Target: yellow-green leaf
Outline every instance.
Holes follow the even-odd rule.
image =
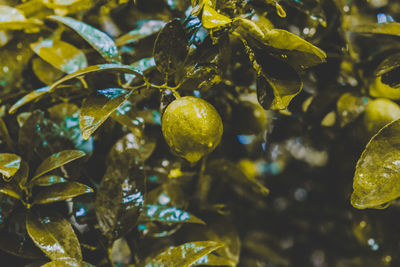
[[[56,175],[44,175],[32,180],[31,179],[30,185],[33,186],[49,186],[54,184],[67,182],[67,180],[63,177]]]
[[[31,179],[33,180],[38,177],[48,172],[66,164],[70,162],[80,158],[86,155],[83,151],[77,150],[63,150],[65,151],[58,152],[54,154],[43,160],[43,161],[36,170],[35,173],[34,177]]]
[[[142,76],[141,72],[129,65],[115,64],[98,64],[100,65],[95,65],[87,67],[83,69],[81,69],[64,77],[52,84],[49,90],[49,91],[53,91],[56,87],[65,82],[75,78],[83,76],[87,74],[101,72],[119,72],[133,74],[137,76]]]
[[[144,38],[151,35],[156,33],[164,27],[166,23],[164,21],[160,20],[142,20],[136,23],[138,27],[137,28],[129,32],[118,38],[115,42],[117,46],[122,46],[128,44],[135,43]]]
[[[54,16],[50,16],[49,19],[56,21],[65,25],[71,28],[90,44],[94,49],[98,51],[103,58],[110,62],[120,62],[120,56],[117,47],[112,39],[105,33],[83,22],[67,17]]]
[[[349,31],[352,32],[360,33],[365,34],[382,34],[389,35],[400,36],[400,23],[394,22],[388,22],[390,23],[372,24],[366,24],[358,25],[354,27],[350,27]]]
[[[205,222],[199,218],[191,214],[176,207],[172,207],[156,205],[146,205],[144,210],[139,219],[139,221],[143,222],[152,221],[168,223],[190,223],[205,224]]]
[[[38,20],[34,19],[26,19],[25,15],[19,9],[4,5],[0,5],[0,29],[9,30],[18,30],[25,29],[34,28],[42,24],[42,22]]]
[[[29,173],[29,167],[28,162],[27,162],[23,160],[22,159],[19,170],[17,171],[15,175],[11,177],[20,187],[22,189],[24,189],[26,185],[28,179]]]
[[[337,110],[340,122],[341,127],[343,127],[349,123],[351,123],[363,113],[367,105],[369,100],[368,97],[366,97],[356,96],[350,93],[345,93],[338,99],[337,104]]]
[[[74,46],[61,40],[46,39],[37,42],[30,45],[31,49],[44,60],[49,63],[56,68],[66,73],[70,74],[87,67],[87,61],[85,55],[82,51],[78,49]]]
[[[32,69],[33,71],[40,81],[42,81],[44,84],[49,85],[53,84],[56,80],[60,79],[64,74],[65,73],[61,71],[45,61],[38,57],[35,57],[32,61]]]
[[[21,160],[20,156],[10,153],[0,153],[0,173],[6,177],[6,178],[10,178],[11,176],[15,175],[19,168],[20,168]]]
[[[51,87],[46,86],[31,92],[26,95],[20,99],[9,109],[9,113],[12,114],[14,113],[21,107],[44,95],[49,92],[50,88]]]
[[[60,260],[55,260],[57,261],[52,261],[47,263],[43,265],[40,266],[43,267],[93,267],[95,266],[91,264],[86,262],[81,261],[67,260],[64,261]]]
[[[84,194],[94,192],[91,188],[83,184],[76,182],[72,182],[57,183],[46,187],[39,191],[37,195],[33,199],[33,204],[43,204],[61,201],[75,197]]]
[[[128,98],[132,91],[116,88],[109,88],[107,89],[97,90],[96,93],[88,97],[84,100],[82,104],[79,122],[80,127],[82,134],[82,136],[86,141],[98,127]]]
[[[11,181],[9,182],[8,182],[0,184],[0,193],[2,193],[17,199],[20,200],[22,199],[23,194],[18,186],[15,181]]]
[[[223,26],[228,24],[232,22],[232,20],[228,17],[218,13],[216,10],[209,6],[210,5],[205,4],[203,8],[202,19],[202,24],[204,28],[209,29],[210,29]]]
[[[72,259],[78,261],[82,261],[82,255],[80,245],[70,223],[63,217],[57,213],[46,210],[35,211],[34,209],[29,211],[26,221],[26,227],[29,235],[37,246],[52,260],[60,260],[68,261]]]
[[[382,128],[369,142],[357,163],[353,183],[353,192],[351,198],[351,204],[358,209],[372,208],[379,207],[394,200],[400,196],[400,181],[399,177],[400,171],[400,137],[400,120],[396,120]]]
[[[194,242],[186,243],[182,245],[174,247],[170,247],[163,251],[155,257],[148,260],[142,265],[145,267],[155,266],[162,267],[175,266],[184,267],[188,267],[190,266],[204,256],[209,254],[213,251],[225,245],[222,243],[211,241],[198,241]]]

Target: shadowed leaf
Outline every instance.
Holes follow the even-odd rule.
[[[59,183],[63,183],[67,181],[64,177],[59,176],[55,175],[43,175],[45,176],[41,176],[36,179],[31,181],[30,185],[33,186],[48,186]]]
[[[144,210],[139,220],[142,222],[151,221],[169,223],[190,223],[205,224],[204,221],[191,214],[176,207],[172,207],[155,205],[146,205]]]
[[[49,203],[66,200],[80,195],[93,192],[91,188],[83,184],[76,182],[63,182],[61,183],[57,183],[46,187],[39,191],[37,195],[33,199],[33,204],[44,204]]]
[[[12,114],[14,113],[21,107],[44,95],[49,92],[50,88],[51,87],[46,86],[46,87],[41,88],[31,92],[26,95],[20,99],[9,109],[9,113]]]
[[[135,43],[144,38],[151,35],[156,33],[160,30],[165,26],[166,22],[165,22],[161,20],[142,20],[137,22],[137,28],[134,29],[120,37],[115,41],[118,47],[119,46],[120,46],[128,44]]]
[[[16,155],[17,154],[5,153],[0,153],[0,173],[6,177],[6,178],[10,178],[11,176],[15,175],[19,168],[20,168],[21,160],[20,156]]]

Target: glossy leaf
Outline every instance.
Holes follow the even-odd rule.
[[[43,175],[31,181],[31,186],[47,186],[54,185],[54,184],[67,182],[68,181],[64,178],[60,176],[56,175]]]
[[[20,167],[21,163],[21,159],[19,155],[8,153],[0,153],[0,173],[6,177],[6,178],[10,178],[12,176],[16,174],[16,173]]]
[[[65,74],[61,71],[51,65],[39,57],[37,57],[32,60],[32,69],[33,71],[40,81],[47,85],[51,85],[52,84],[59,79]]]
[[[170,207],[155,205],[146,205],[144,210],[139,220],[143,222],[148,221],[152,221],[168,223],[192,223],[205,224],[204,221],[191,214],[176,207]]]
[[[203,27],[207,29],[210,29],[223,26],[228,24],[232,22],[232,20],[228,17],[218,13],[215,9],[206,4],[203,8],[202,19],[201,19]]]
[[[16,183],[17,182],[11,181],[9,182],[4,182],[0,184],[0,193],[7,195],[16,199],[21,200],[23,199],[23,194],[22,192]]]
[[[395,199],[400,196],[400,182],[398,178],[398,174],[400,170],[399,151],[400,141],[398,137],[400,132],[400,120],[396,120],[382,128],[369,142],[357,163],[353,183],[353,192],[351,198],[351,204],[355,207],[361,209],[378,207]]]
[[[389,35],[400,36],[400,23],[394,22],[390,22],[388,23],[374,24],[366,25],[368,24],[359,25],[350,28],[349,31],[358,33],[367,34],[382,34]]]
[[[37,42],[30,45],[31,49],[44,60],[52,65],[56,68],[66,73],[70,74],[87,67],[87,61],[84,53],[78,49],[74,46],[61,40],[46,39]]]
[[[3,30],[18,30],[25,29],[34,28],[42,24],[41,21],[34,19],[26,19],[25,15],[19,9],[4,5],[0,5],[0,29]]]
[[[67,260],[63,261],[59,260],[55,260],[47,263],[43,265],[40,266],[43,267],[93,267],[95,266],[91,264],[86,262],[81,261]]]
[[[52,84],[49,90],[50,91],[54,91],[54,89],[63,83],[72,79],[83,76],[87,74],[101,72],[119,72],[133,74],[137,76],[141,76],[141,73],[133,67],[129,65],[113,64],[100,64],[98,65],[90,66],[86,68],[79,70],[74,73],[67,75],[59,80]]]
[[[37,246],[52,260],[67,260],[73,259],[79,261],[83,260],[79,242],[69,222],[59,214],[45,210],[43,210],[36,212],[32,210],[28,214],[26,221],[26,228],[29,235]]]
[[[137,28],[127,33],[120,37],[115,41],[118,46],[120,46],[135,43],[144,38],[151,35],[156,33],[162,29],[165,25],[167,23],[161,20],[142,20],[137,22]]]
[[[143,209],[144,203],[144,193],[145,191],[143,170],[139,167],[119,164],[120,165],[110,165],[107,169],[98,189],[95,202],[96,208],[96,216],[102,233],[110,240],[114,240],[129,232],[134,228],[139,216]]]
[[[16,174],[10,178],[12,179],[19,185],[22,190],[26,187],[26,184],[29,177],[29,167],[28,162],[27,162],[23,160],[22,159],[20,167]]]
[[[337,110],[340,122],[341,127],[343,127],[348,124],[352,122],[361,115],[364,111],[368,102],[368,98],[366,97],[360,97],[353,95],[350,93],[345,93],[338,99],[337,104]]]
[[[107,89],[97,90],[97,93],[94,94],[85,99],[82,104],[79,122],[80,127],[82,134],[82,136],[86,141],[102,123],[128,98],[132,91],[116,88],[109,88]]]
[[[185,60],[188,53],[188,42],[186,38],[184,29],[181,23],[178,19],[175,19],[166,24],[163,28],[158,35],[154,45],[153,55],[158,69],[167,76],[177,71],[181,67]]]
[[[19,108],[35,100],[48,93],[50,89],[50,87],[46,86],[31,92],[26,95],[20,99],[9,109],[9,113],[12,114],[16,112]]]
[[[87,154],[79,150],[63,150],[65,151],[58,152],[54,154],[53,154],[44,160],[43,161],[36,170],[35,173],[34,177],[31,179],[33,180],[48,172],[64,165],[70,162],[83,157]]]
[[[389,56],[382,61],[375,70],[374,72],[375,76],[381,76],[395,69],[396,68],[400,67],[400,53],[394,53]]]
[[[69,199],[84,194],[94,192],[91,188],[83,184],[76,182],[64,182],[62,183],[57,183],[46,187],[39,191],[37,195],[33,199],[33,204],[43,204],[61,201]]]
[[[169,266],[173,266],[188,267],[190,266],[201,258],[224,245],[225,244],[211,241],[199,241],[197,242],[186,243],[182,245],[174,247],[170,247],[159,254],[153,258],[146,261],[142,266],[148,267],[153,266],[165,267]]]
[[[119,62],[120,58],[118,50],[114,42],[108,35],[101,31],[83,22],[67,17],[54,16],[50,16],[49,19],[59,22],[71,28],[90,44],[91,46],[99,52],[101,56],[109,62]]]

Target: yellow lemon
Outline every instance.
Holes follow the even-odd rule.
[[[164,137],[171,150],[188,161],[194,163],[198,161],[205,155],[213,151],[220,142],[223,131],[223,127],[221,118],[215,108],[209,103],[203,99],[190,96],[186,96],[174,100],[166,109],[163,115],[161,124]]]

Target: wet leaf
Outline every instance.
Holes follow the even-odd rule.
[[[62,183],[57,183],[46,187],[39,191],[37,195],[33,199],[33,204],[44,204],[49,203],[66,200],[84,194],[94,192],[91,188],[83,184],[76,182],[64,182]]]
[[[159,254],[153,258],[146,261],[142,266],[148,267],[151,266],[157,266],[161,267],[172,266],[188,267],[190,266],[201,258],[224,245],[225,244],[211,241],[198,241],[194,242],[186,243],[182,245],[174,247],[170,247]]]
[[[352,122],[361,115],[364,111],[368,102],[368,98],[364,97],[356,96],[350,93],[345,93],[338,99],[337,104],[337,110],[340,122],[341,127],[343,127],[348,124]]]
[[[203,8],[202,19],[201,19],[203,27],[207,29],[210,29],[218,27],[224,26],[232,22],[232,20],[228,17],[218,13],[215,9],[206,4]]]
[[[132,91],[116,88],[109,88],[96,91],[98,92],[90,96],[85,99],[82,104],[79,122],[80,127],[82,134],[83,139],[87,140],[102,123],[128,98]]]
[[[14,176],[20,167],[21,161],[21,157],[15,154],[7,153],[0,153],[0,173],[7,178],[11,178],[9,177]]]
[[[144,175],[142,170],[138,167],[129,168],[129,166],[118,165],[120,166],[112,165],[107,168],[107,169],[98,189],[95,203],[96,207],[96,216],[98,220],[101,232],[110,240],[114,240],[122,236],[132,230],[135,226],[144,205],[144,194],[145,190],[144,181]]]
[[[45,176],[40,176],[40,177],[36,179],[31,181],[31,186],[47,186],[54,185],[54,184],[67,182],[67,180],[63,177],[55,175],[43,175]]]
[[[141,76],[141,73],[133,67],[129,65],[113,64],[101,64],[99,65],[95,65],[79,70],[74,73],[67,75],[59,80],[52,84],[49,90],[50,91],[52,91],[61,84],[72,79],[86,75],[86,74],[102,72],[119,72],[133,74],[137,76]]]
[[[91,264],[86,262],[81,261],[67,260],[64,261],[58,260],[54,261],[52,261],[47,263],[43,265],[40,266],[43,267],[93,267],[95,266]]]
[[[155,205],[146,205],[144,210],[139,220],[142,222],[151,221],[169,223],[190,223],[205,224],[204,221],[191,214],[176,207],[170,207]]]
[[[378,207],[395,199],[400,196],[400,183],[398,176],[400,169],[399,153],[400,141],[398,137],[400,132],[400,120],[396,120],[382,128],[369,142],[357,163],[353,183],[353,192],[351,198],[351,204],[355,207],[359,209],[371,208]]]
[[[119,62],[120,58],[118,50],[114,42],[108,35],[101,31],[83,22],[67,17],[54,16],[50,16],[49,19],[59,22],[71,28],[90,44],[93,48],[99,52],[101,56],[109,62]]]
[[[35,100],[48,93],[50,89],[50,87],[46,86],[31,92],[26,95],[20,99],[9,109],[9,113],[12,114],[16,112],[19,108]]]
[[[31,49],[44,60],[49,63],[56,68],[68,74],[70,74],[87,67],[87,61],[85,55],[82,51],[78,49],[74,46],[61,40],[46,39],[37,42],[30,45]]]
[[[141,20],[136,23],[137,27],[133,30],[127,33],[120,37],[115,41],[118,47],[119,46],[135,43],[144,38],[151,35],[156,33],[162,29],[165,25],[167,23],[161,20]]]
[[[188,53],[188,42],[186,38],[184,29],[181,23],[178,19],[174,19],[165,25],[158,35],[154,45],[153,55],[158,69],[165,75],[169,75],[175,72],[182,67]]]
[[[36,170],[35,173],[34,178],[33,176],[32,181],[35,179],[48,172],[64,165],[70,162],[85,156],[86,155],[83,151],[77,150],[63,150],[65,151],[58,152],[54,154],[53,154],[44,160],[43,161]]]
[[[73,259],[78,261],[82,261],[82,255],[80,245],[71,225],[67,220],[57,213],[46,210],[35,211],[31,210],[28,214],[26,221],[26,228],[29,235],[37,246],[52,260],[63,260],[67,261]]]
[[[33,71],[40,81],[47,85],[51,85],[52,84],[57,80],[61,78],[64,74],[63,72],[54,67],[50,64],[38,57],[37,57],[32,60],[32,69]]]
[[[25,29],[34,28],[42,24],[41,21],[34,19],[26,19],[26,18],[23,13],[19,9],[4,5],[0,5],[0,29],[11,30],[18,30]]]
[[[349,31],[352,32],[360,33],[365,34],[382,34],[389,35],[400,36],[400,23],[394,22],[389,22],[391,23],[371,24],[367,25],[369,24],[358,25],[354,27],[350,27]]]

